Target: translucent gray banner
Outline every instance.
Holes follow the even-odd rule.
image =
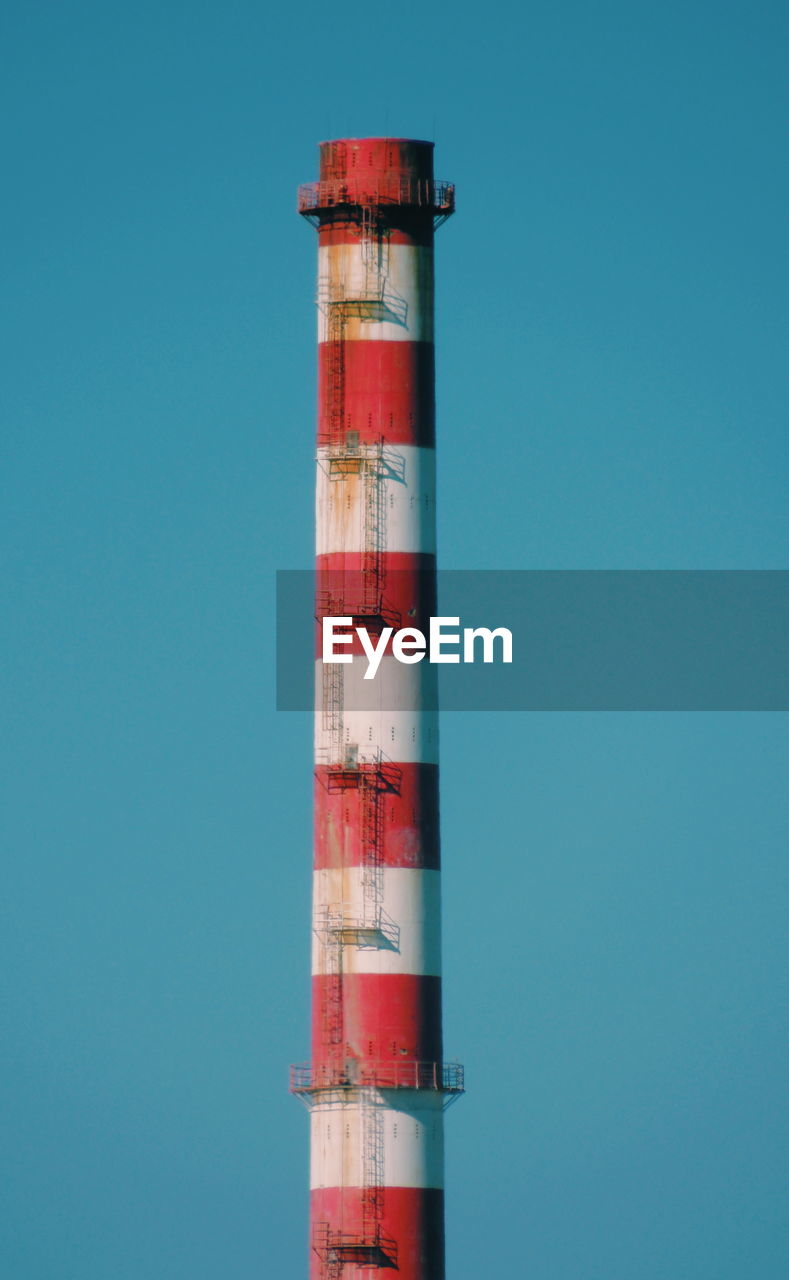
[[[483,663],[481,641],[473,663],[403,665],[401,681],[390,642],[401,627],[429,628],[424,601],[433,601],[432,577],[390,573],[381,587],[380,606],[354,616],[354,624],[368,629],[370,643],[379,644],[384,625],[392,626],[383,660],[373,681],[363,678],[369,664],[356,639],[353,663],[343,665],[343,708],[482,710],[760,711],[789,709],[789,571],[446,571],[437,574],[437,604],[429,604],[429,614],[459,619],[459,628],[507,628],[512,634],[512,663],[501,662],[502,644],[494,644],[494,662]],[[327,604],[313,571],[280,571],[277,575],[277,707],[281,710],[310,710],[315,704],[316,667],[319,687],[325,685],[326,669],[321,660],[321,618],[353,593],[340,592]],[[463,643],[447,649],[463,656]]]

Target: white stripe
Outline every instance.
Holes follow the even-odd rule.
[[[407,552],[435,553],[435,450],[402,445],[386,447],[378,457],[369,451],[357,464],[358,469],[349,473],[347,460],[333,459],[329,450],[324,447],[318,451],[316,486],[316,553]],[[377,531],[369,533],[371,508],[374,504]]]
[[[354,655],[351,664],[325,665],[320,657],[315,665],[315,762],[321,765],[382,757],[396,763],[437,763],[439,736],[435,692],[436,668],[424,660],[416,665],[402,664],[392,656],[383,659],[373,680],[363,678],[368,665],[366,655]],[[336,699],[331,696],[331,684],[335,684]],[[339,709],[331,711],[335,701]]]
[[[317,975],[331,970],[331,950],[340,939],[344,942],[342,964],[343,973],[441,975],[440,876],[439,871],[404,868],[383,868],[379,873],[380,895],[365,895],[365,870],[360,866],[353,867],[321,869],[314,872],[313,895],[313,935],[312,972]]]
[[[403,245],[371,245],[356,242],[319,248],[318,281],[318,342],[340,337],[349,340],[433,341],[433,253],[431,248]]]
[[[438,717],[436,712],[403,712],[387,711],[376,714],[364,711],[346,711],[343,720],[346,746],[351,743],[361,744],[372,752],[381,751],[396,763],[438,763]],[[334,748],[332,734],[323,728],[322,717],[318,716],[315,738],[315,761],[320,764],[340,763],[343,755]]]
[[[387,1104],[361,1108],[358,1099],[352,1102],[335,1101],[314,1105],[311,1111],[311,1158],[310,1189],[330,1187],[359,1187],[370,1183],[370,1171],[364,1171],[364,1125],[376,1122],[381,1125],[384,1155],[381,1185],[393,1187],[442,1188],[444,1180],[443,1121],[441,1095],[419,1094],[419,1105],[392,1106],[396,1096],[392,1090],[376,1095]]]

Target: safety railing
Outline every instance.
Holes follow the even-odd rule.
[[[364,949],[399,950],[400,928],[380,907],[371,918],[355,917],[341,904],[321,908],[315,915],[314,931],[321,940],[329,944],[343,943]]]
[[[435,216],[443,220],[455,210],[455,184],[437,180],[409,178],[384,174],[366,178],[346,178],[303,184],[298,189],[298,213],[308,217],[333,208],[341,206],[367,208],[383,205],[412,206],[432,211]]]
[[[395,629],[400,628],[401,618],[400,613],[385,606],[380,600],[368,602],[358,599],[354,600],[340,599],[328,592],[317,592],[315,603],[315,620],[320,622],[327,617],[351,617],[350,627],[365,626],[369,634],[380,634],[384,627],[389,626]],[[347,633],[350,628],[336,624],[337,628],[335,635],[339,636]]]
[[[297,1094],[326,1089],[363,1088],[428,1090],[455,1095],[464,1093],[464,1067],[455,1061],[447,1063],[407,1060],[382,1060],[376,1061],[349,1059],[342,1064],[328,1063],[304,1063],[290,1066],[290,1091]]]
[[[319,1222],[314,1227],[311,1246],[317,1255],[326,1261],[341,1265],[348,1263],[361,1267],[374,1267],[398,1269],[398,1250],[396,1241],[377,1226],[373,1232],[357,1234],[331,1230],[329,1223]]]

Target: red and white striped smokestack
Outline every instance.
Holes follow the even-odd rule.
[[[462,1068],[442,1061],[437,714],[426,664],[404,665],[387,652],[371,692],[356,643],[352,665],[316,665],[312,1062],[292,1071],[292,1088],[308,1103],[311,1119],[311,1280],[370,1280],[371,1268],[396,1268],[403,1280],[444,1280],[443,1109],[463,1089]],[[454,189],[433,179],[433,143],[400,139],[344,139],[320,145],[320,180],[299,190],[299,211],[318,227],[319,396],[317,468],[317,616],[349,617],[376,639],[385,625],[426,627],[435,606],[435,449],[433,257],[434,227],[453,213]]]

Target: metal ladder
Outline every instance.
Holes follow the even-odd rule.
[[[362,300],[374,305],[383,304],[385,283],[388,272],[388,240],[384,234],[380,219],[375,208],[371,206],[364,206],[361,211],[360,228],[360,237],[361,255],[364,268],[364,283],[362,287]]]
[[[343,1045],[344,1035],[342,967],[342,942],[339,934],[327,928],[323,941],[323,950],[325,958],[325,974],[326,980],[322,985],[321,1022],[323,1044],[327,1050],[336,1052],[338,1046]]]
[[[360,779],[362,882],[364,907],[363,921],[368,927],[379,928],[383,898],[383,846],[384,830],[383,797],[376,772],[364,772]]]
[[[328,430],[330,443],[341,441],[344,428],[345,406],[345,348],[346,304],[344,300],[328,299],[328,351],[329,357],[328,380]]]
[[[344,750],[344,720],[343,716],[344,694],[344,682],[343,678],[344,668],[342,664],[323,664],[321,668],[321,698],[322,728],[329,738],[329,763],[341,762]]]
[[[383,1219],[384,1205],[384,1149],[383,1116],[372,1095],[373,1091],[364,1090],[362,1094],[362,1219],[364,1236],[374,1236],[377,1225]]]
[[[363,603],[366,611],[373,613],[378,612],[383,588],[383,555],[386,545],[386,497],[385,474],[383,464],[383,446],[381,442],[368,448],[363,473],[364,490],[363,509],[362,569]]]

